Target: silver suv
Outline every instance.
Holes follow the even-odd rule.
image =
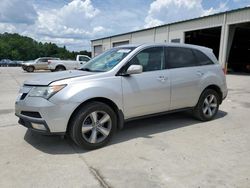
[[[23,62],[21,65],[23,70],[27,71],[28,72],[34,72],[34,70],[48,70],[48,60],[60,60],[60,58],[48,57],[41,57],[39,58],[38,58],[34,60]]]
[[[91,60],[79,70],[51,73],[33,78],[24,82],[16,102],[16,108],[15,112],[19,118],[19,123],[37,132],[51,134],[64,134],[68,133],[76,144],[88,149],[94,149],[104,146],[109,141],[116,130],[123,127],[124,122],[137,118],[178,111],[183,110],[191,110],[196,118],[202,121],[207,121],[213,119],[217,113],[219,106],[227,94],[226,80],[222,68],[218,63],[211,49],[199,46],[180,44],[144,44],[142,45],[129,45],[117,47],[105,52]]]

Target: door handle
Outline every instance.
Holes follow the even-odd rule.
[[[168,78],[164,76],[160,76],[156,79],[162,82],[165,82]]]
[[[197,71],[196,74],[198,76],[203,76],[205,74],[203,72],[199,71]]]

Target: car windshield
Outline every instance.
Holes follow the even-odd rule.
[[[35,63],[39,63],[37,62],[41,59],[39,58],[38,58],[34,60],[30,60],[33,61]]]
[[[80,70],[94,72],[104,72],[108,71],[112,69],[120,62],[135,48],[129,47],[123,47],[119,48],[114,48],[103,53],[90,60],[90,61],[81,67]]]

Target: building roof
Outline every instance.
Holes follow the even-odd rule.
[[[123,35],[135,33],[137,32],[149,30],[157,28],[171,25],[180,23],[187,22],[191,21],[205,18],[219,15],[222,15],[226,13],[230,13],[244,10],[249,9],[250,9],[250,6],[248,6],[246,7],[240,8],[222,12],[210,15],[198,17],[190,19],[174,22],[161,25],[153,27],[142,29],[134,31],[127,32],[118,34],[105,37],[95,39],[91,40],[91,42],[99,40],[107,39],[113,37],[121,36]]]

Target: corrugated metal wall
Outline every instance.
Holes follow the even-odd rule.
[[[135,43],[133,44],[152,42],[170,42],[174,40],[183,43],[185,42],[185,32],[194,30],[210,28],[221,26],[222,27],[221,38],[220,51],[219,60],[224,64],[226,60],[225,54],[228,37],[228,30],[230,24],[242,23],[245,22],[250,22],[250,8],[241,9],[229,12],[213,15],[207,17],[203,17],[196,19],[184,21],[149,29],[145,30],[137,31],[116,36],[92,41],[92,55],[94,55],[94,46],[98,45],[102,45],[102,52],[112,48],[112,44],[116,42],[129,41],[129,43]]]

